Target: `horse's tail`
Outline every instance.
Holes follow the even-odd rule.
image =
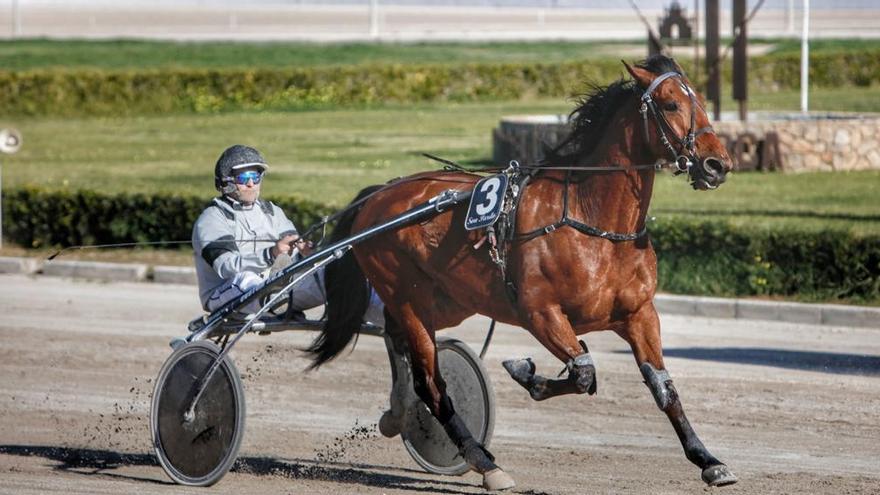
[[[359,332],[370,300],[370,293],[366,278],[351,249],[344,256],[328,265],[325,270],[326,314],[327,318],[320,334],[306,350],[314,358],[308,369],[316,368],[337,356]],[[363,205],[353,206],[340,217],[330,236],[330,245],[351,235],[351,230],[356,217]],[[351,204],[353,204],[382,187],[376,184],[361,190]]]

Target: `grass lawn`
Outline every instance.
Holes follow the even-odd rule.
[[[214,192],[211,178],[215,161],[224,147],[236,143],[252,144],[263,152],[272,168],[264,190],[269,195],[295,195],[341,206],[361,187],[436,166],[418,154],[426,151],[457,160],[486,160],[491,153],[491,130],[502,116],[523,113],[555,113],[567,111],[571,105],[562,101],[397,106],[379,108],[292,112],[234,113],[214,115],[181,115],[162,117],[62,119],[23,119],[15,123],[25,136],[23,150],[4,161],[4,188],[35,184],[52,188],[83,188],[110,191],[160,191],[189,193],[210,196]]]
[[[610,42],[574,42],[552,41],[547,42],[389,43],[372,44],[362,43],[327,44],[286,42],[263,43],[142,41],[126,40],[96,41],[69,40],[57,41],[35,39],[31,40],[0,41],[0,67],[6,70],[77,68],[112,69],[145,69],[158,68],[289,67],[391,63],[403,64],[424,63],[455,64],[473,62],[543,62],[550,63],[600,58],[636,60],[646,55],[646,43],[641,40]],[[811,53],[835,52],[843,50],[880,48],[880,40],[812,40]],[[752,40],[753,45],[770,45],[769,51],[784,53],[800,52],[799,42],[788,40]],[[681,58],[687,59],[691,56],[689,52]],[[730,40],[722,40],[725,47]]]
[[[875,49],[880,48],[880,40],[874,39],[810,39],[810,53],[829,53],[850,51],[854,50]],[[801,42],[799,38],[795,39],[789,38],[788,39],[768,40],[762,42],[774,44],[774,48],[770,51],[774,54],[800,54],[801,50]]]
[[[361,187],[439,166],[419,155],[428,152],[466,163],[486,162],[491,157],[491,130],[504,115],[568,112],[572,105],[564,101],[537,100],[512,102],[402,106],[362,109],[127,118],[53,119],[23,119],[13,123],[24,133],[24,146],[19,154],[3,158],[3,186],[8,189],[32,184],[55,189],[89,189],[107,192],[130,191],[182,193],[213,196],[212,172],[215,159],[226,146],[235,143],[251,144],[262,151],[273,168],[264,188],[267,197],[296,196],[342,207]],[[793,175],[749,173],[734,175],[720,190],[706,193],[691,191],[684,179],[661,175],[652,207],[653,215],[696,215],[708,218],[726,217],[742,223],[758,223],[772,227],[784,224],[820,229],[841,228],[880,233],[876,199],[880,193],[880,171],[849,173],[820,173]],[[880,111],[880,88],[814,91],[812,109]],[[751,108],[798,108],[797,93],[755,94]]]
[[[865,234],[880,234],[880,211],[877,207],[880,194],[880,171],[862,171],[858,172],[827,172],[784,175],[780,174],[747,173],[733,174],[718,190],[705,192],[690,191],[682,177],[675,178],[665,174],[658,180],[650,213],[659,219],[670,216],[684,216],[731,222],[738,225],[777,229],[783,227],[803,229],[843,229]]]
[[[854,87],[844,89],[812,88],[809,93],[809,111],[880,113],[880,87]],[[764,93],[751,92],[749,103],[749,111],[800,111],[800,91],[781,91],[780,92]],[[722,112],[736,112],[739,105],[730,98],[725,97],[722,101]],[[724,88],[722,94],[726,91],[730,88]]]
[[[337,65],[386,64],[458,64],[463,63],[544,62],[549,63],[597,58],[643,57],[646,51],[644,42],[581,42],[411,43],[336,43],[328,44],[297,42],[238,43],[232,42],[179,42],[122,40],[112,41],[77,41],[24,40],[0,42],[0,67],[6,70],[77,68],[118,69],[254,67],[271,68]]]

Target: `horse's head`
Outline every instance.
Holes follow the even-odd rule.
[[[681,69],[672,59],[657,54],[636,67],[623,63],[634,79],[641,93],[640,110],[645,143],[656,157],[667,157],[673,161],[679,173],[687,173],[693,188],[701,190],[714,189],[724,182],[727,174],[732,169],[732,162],[724,146],[715,134],[702,103],[702,97],[698,95]]]

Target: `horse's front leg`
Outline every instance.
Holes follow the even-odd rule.
[[[727,466],[712,455],[702,443],[686,417],[677,392],[669,373],[665,368],[663,361],[660,333],[659,319],[653,304],[649,303],[631,317],[624,329],[618,332],[630,345],[642,375],[655,400],[658,407],[665,412],[677,434],[688,459],[702,470],[702,478],[709,486],[722,486],[736,483],[737,479]]]
[[[576,335],[568,319],[558,307],[546,307],[533,311],[525,311],[530,331],[539,342],[566,365],[567,376],[562,379],[550,379],[537,374],[534,363],[528,358],[504,361],[502,364],[514,380],[526,389],[534,400],[541,401],[558,395],[571,394],[596,393],[596,373],[593,360],[585,344],[577,339]]]

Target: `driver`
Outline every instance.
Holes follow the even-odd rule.
[[[210,312],[262,283],[267,275],[290,264],[292,259],[309,254],[309,245],[298,236],[296,228],[279,207],[268,201],[259,198],[262,182],[269,166],[255,148],[234,144],[223,152],[216,163],[214,172],[215,186],[220,193],[201,214],[194,225],[192,236],[201,307]],[[316,275],[308,277],[294,287],[290,302],[295,310],[305,310],[325,303],[322,269]],[[261,308],[260,300],[255,300],[241,310],[251,314]]]

